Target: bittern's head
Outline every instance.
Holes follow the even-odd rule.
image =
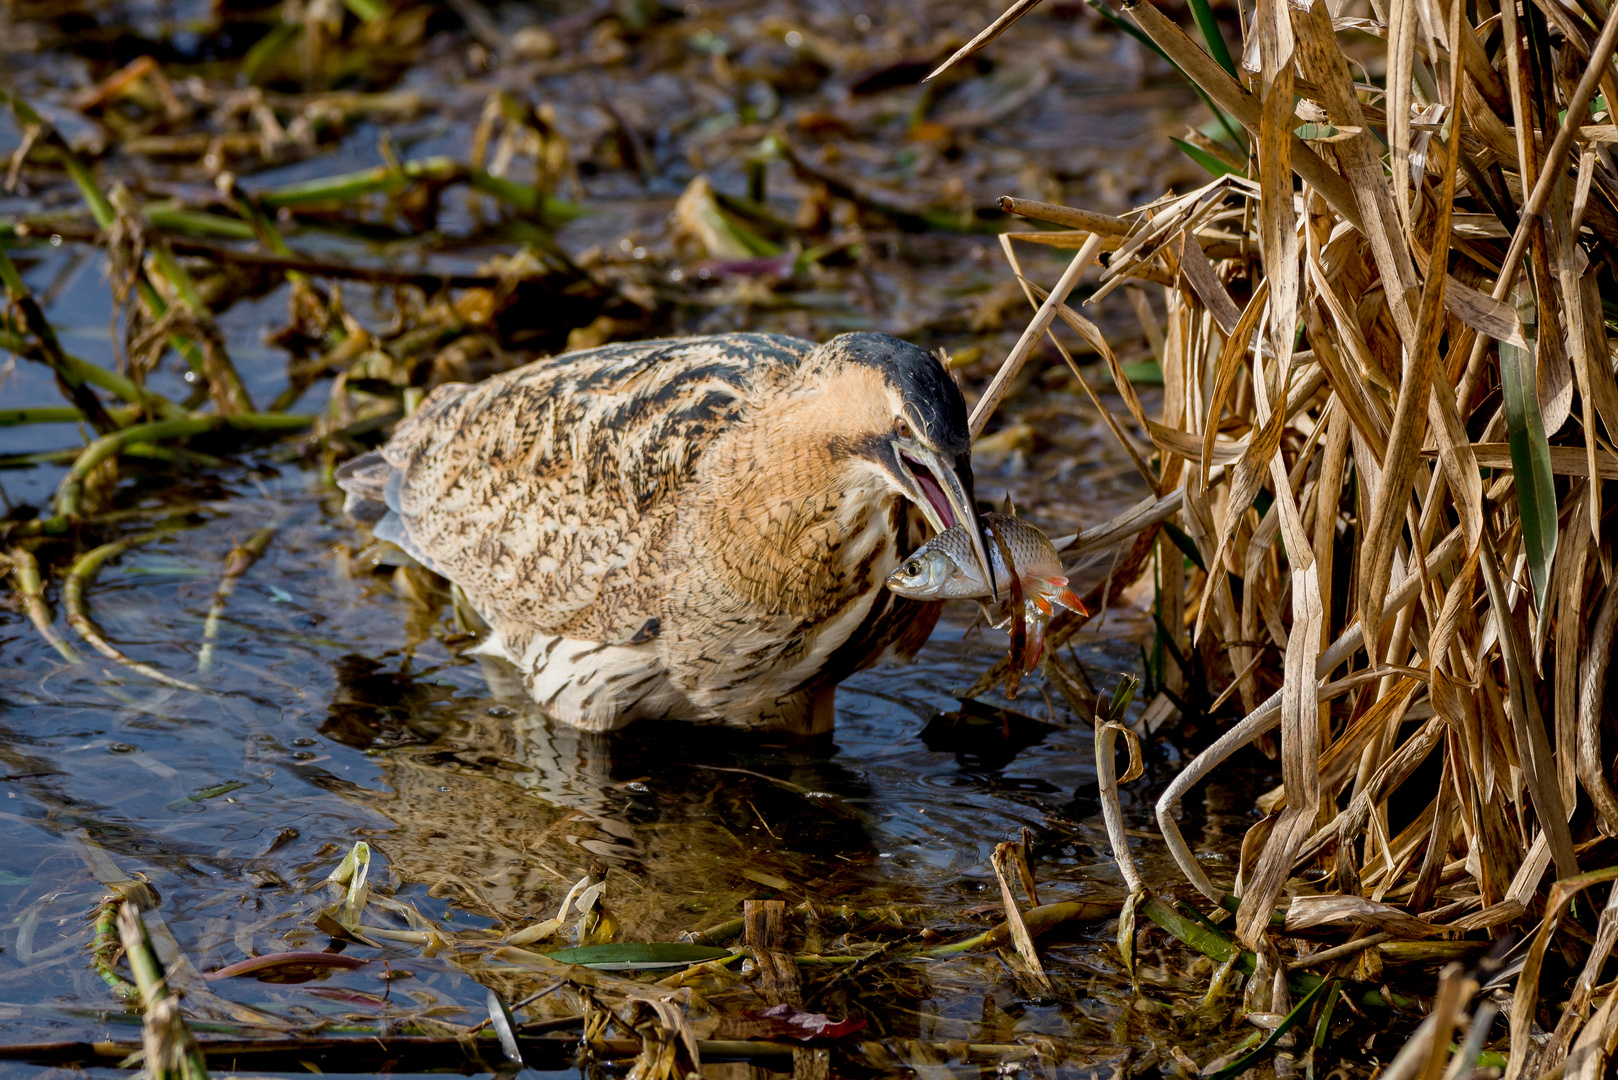
[[[995,582],[986,552],[982,525],[974,506],[974,483],[970,460],[971,440],[964,398],[940,359],[913,344],[881,333],[851,333],[838,336],[816,349],[806,363],[821,370],[846,422],[857,425],[857,432],[849,432],[852,454],[873,466],[899,494],[911,501],[937,533],[959,524],[967,529],[985,581]]]

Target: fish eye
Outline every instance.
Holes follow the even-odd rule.
[[[903,416],[896,418],[894,427],[896,436],[901,439],[907,440],[912,438],[912,430],[910,424]]]
[[[915,559],[910,559],[904,565],[902,569],[905,576],[918,576],[922,570],[922,566],[919,560]]]

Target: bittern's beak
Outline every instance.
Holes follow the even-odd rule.
[[[894,439],[893,446],[899,460],[901,477],[908,489],[907,493],[937,534],[959,523],[966,525],[979,570],[989,584],[994,599],[998,600],[998,587],[984,542],[982,523],[975,509],[973,497],[973,482],[969,459],[953,464],[936,452],[916,441],[908,439]]]

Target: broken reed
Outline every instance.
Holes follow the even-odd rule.
[[[1008,198],[1007,210],[1082,231],[1011,234],[1004,245],[1019,277],[1013,241],[1080,249],[1049,295],[1029,284],[1038,312],[986,396],[976,426],[1038,343],[1060,319],[1098,351],[1129,415],[1110,420],[1154,493],[1127,518],[1081,535],[1136,536],[1112,589],[1156,567],[1170,694],[1184,702],[1191,668],[1222,672],[1245,717],[1185,770],[1156,806],[1161,832],[1185,877],[1216,904],[1237,893],[1237,939],[1257,957],[1249,1008],[1284,1013],[1294,1005],[1274,971],[1292,945],[1287,932],[1336,924],[1349,941],[1532,933],[1510,1014],[1508,1077],[1597,1073],[1618,1036],[1618,986],[1598,986],[1618,929],[1618,889],[1610,889],[1595,938],[1555,932],[1581,890],[1610,883],[1618,824],[1606,682],[1618,607],[1613,567],[1618,391],[1607,311],[1618,299],[1618,176],[1607,148],[1618,136],[1613,58],[1618,12],[1535,0],[1495,9],[1488,0],[1373,0],[1365,12],[1260,0],[1236,67],[1203,0],[1193,2],[1207,51],[1146,0],[1125,4],[1132,27],[1241,129],[1241,143],[1192,132],[1183,146],[1217,178],[1190,194],[1170,194],[1124,219]],[[1173,820],[1180,797],[1230,753],[1278,728],[1284,784],[1262,797],[1235,881],[1214,882],[1196,861]],[[1162,411],[1150,417],[1095,325],[1064,302],[1081,274],[1103,250],[1112,251],[1092,298],[1157,282],[1167,309],[1161,324],[1142,292],[1132,297],[1163,368]],[[1395,1065],[1401,1075],[1437,1075],[1482,978],[1452,968],[1442,977],[1434,1010]],[[1385,40],[1385,86],[1357,85],[1367,34]],[[1540,977],[1551,940],[1577,979]],[[1345,949],[1340,974],[1376,954]],[[1542,1048],[1527,1037],[1536,1020],[1553,1033]],[[983,40],[1034,5],[1014,4]],[[1158,452],[1147,466],[1124,427]],[[1071,618],[1052,628],[1053,646],[1079,627]],[[1284,893],[1292,896],[1282,928],[1271,922]]]

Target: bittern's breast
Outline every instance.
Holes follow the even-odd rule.
[[[765,415],[737,425],[709,449],[677,525],[678,538],[671,548],[671,580],[664,628],[666,661],[700,692],[749,689],[761,693],[790,693],[823,673],[829,658],[891,607],[893,599],[880,585],[900,556],[916,542],[910,507],[873,468],[812,422],[815,415],[775,417]],[[868,649],[879,654],[888,641],[872,641]]]

